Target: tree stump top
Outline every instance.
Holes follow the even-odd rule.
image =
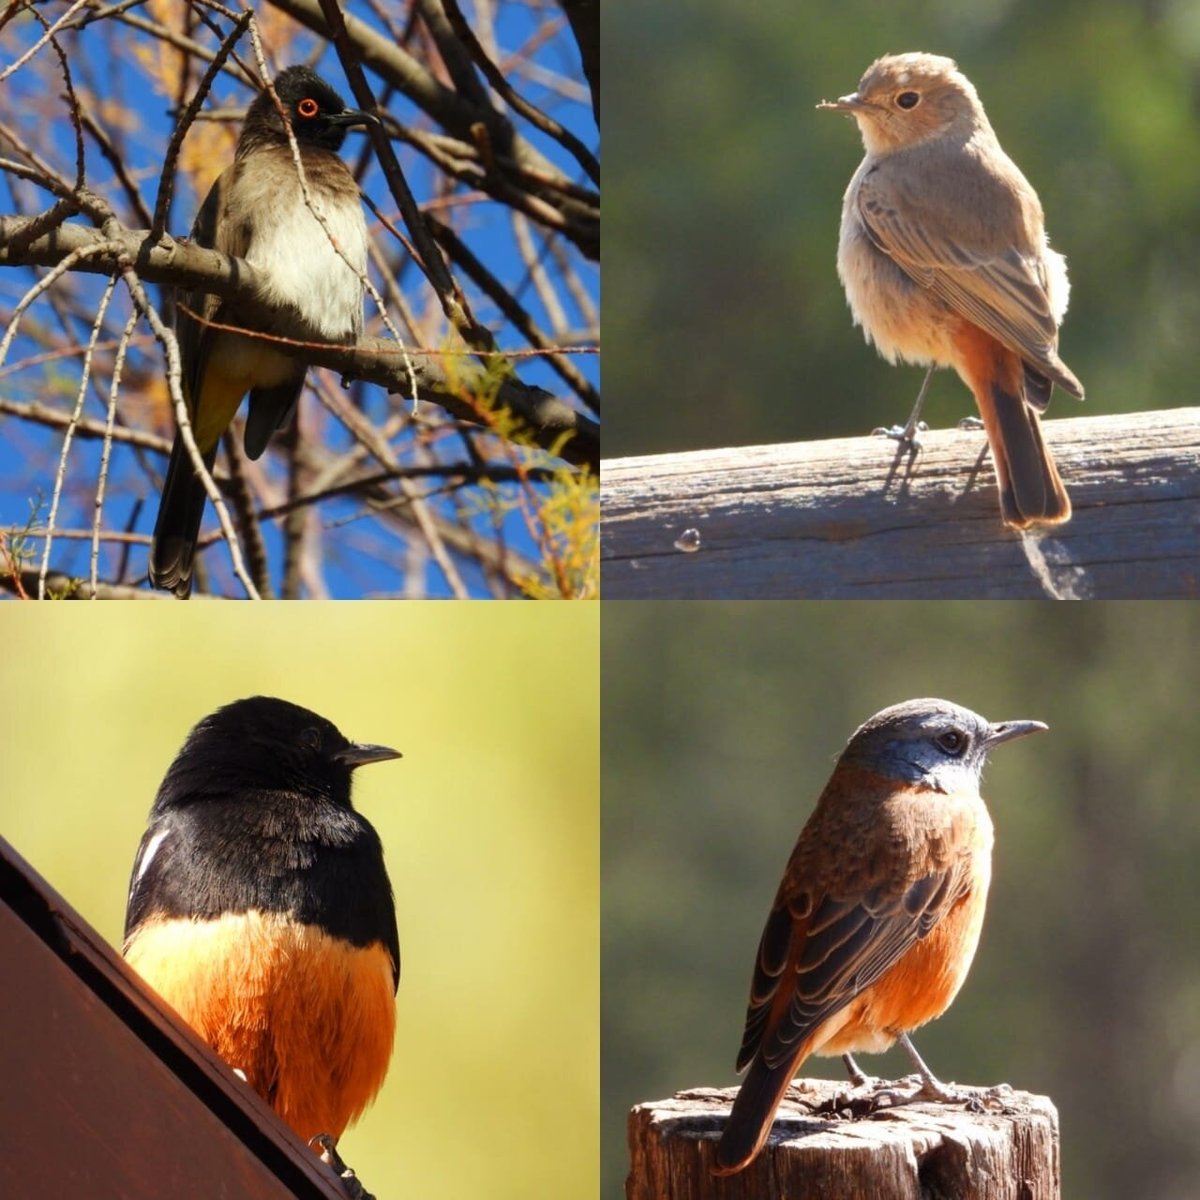
[[[635,1105],[627,1120],[632,1164],[626,1190],[628,1200],[953,1200],[1057,1200],[1060,1194],[1058,1113],[1049,1098],[1008,1089],[982,1112],[967,1111],[966,1106],[934,1103],[903,1104],[860,1117],[814,1114],[814,1110],[848,1092],[849,1084],[827,1080],[797,1080],[779,1108],[770,1137],[757,1159],[737,1175],[719,1179],[710,1175],[716,1143],[737,1089],[701,1088],[678,1093],[674,1098]]]

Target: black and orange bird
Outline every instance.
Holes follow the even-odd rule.
[[[981,771],[993,746],[1047,728],[1038,721],[990,722],[968,709],[940,699],[916,699],[882,710],[853,733],[795,846],[760,941],[737,1069],[749,1069],[716,1150],[715,1174],[728,1175],[744,1169],[760,1152],[789,1083],[810,1055],[842,1055],[856,1085],[868,1082],[851,1056],[855,1052],[881,1052],[899,1040],[911,1057],[923,1083],[911,1098],[962,1099],[933,1076],[908,1039],[908,1032],[943,1014],[963,984],[979,941],[991,871],[993,826],[979,791]]]
[[[401,757],[389,747],[351,743],[329,721],[295,704],[262,696],[234,701],[195,725],[161,783],[133,868],[126,913],[124,957],[157,992],[306,1142],[323,1133],[336,1141],[382,1086],[392,1052],[400,958],[393,896],[379,836],[351,804],[351,773],[361,765]]]
[[[338,153],[349,128],[379,123],[373,114],[346,108],[337,91],[305,65],[282,70],[273,84],[299,151],[308,192],[305,198],[281,111],[266,90],[250,104],[232,164],[214,183],[192,227],[191,242],[246,261],[255,269],[271,311],[246,300],[227,300],[199,291],[185,293],[175,318],[182,366],[182,389],[195,443],[210,470],[221,438],[249,392],[244,448],[249,459],[259,459],[274,432],[290,420],[304,383],[307,364],[248,331],[322,343],[355,342],[361,333],[368,236],[358,185]],[[151,545],[149,571],[151,584],[188,597],[206,496],[181,435],[175,436]]]

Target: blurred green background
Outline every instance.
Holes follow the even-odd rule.
[[[5,605],[0,613],[0,833],[116,946],[120,942],[129,870],[158,784],[192,724],[220,704],[254,693],[276,694],[322,713],[352,739],[394,745],[404,758],[357,774],[354,801],[381,834],[395,892],[403,960],[395,1054],[382,1096],[341,1142],[344,1157],[378,1198],[585,1196],[596,1194],[599,1090],[598,609],[584,605],[303,603],[230,606],[189,604]]]
[[[604,18],[604,127],[610,151],[604,213],[606,382],[615,400],[605,432],[605,456],[853,435],[906,419],[924,371],[887,366],[853,326],[836,274],[835,255],[842,194],[863,153],[853,120],[813,109],[817,101],[852,92],[867,65],[882,53],[921,50],[952,56],[977,87],[999,140],[1042,197],[1052,244],[1069,259],[1073,291],[1060,351],[1088,390],[1085,406],[1057,392],[1051,418],[1195,405],[1196,332],[1200,319],[1200,8],[1196,0],[1063,0],[977,0],[973,2],[855,0],[820,4],[644,1],[610,6]],[[926,418],[937,429],[975,410],[969,394],[952,372],[941,371],[931,386]]]
[[[791,847],[855,726],[891,703],[928,694],[962,703],[993,719],[1043,719],[1050,732],[998,749],[983,781],[997,831],[989,912],[974,967],[954,1006],[913,1040],[941,1078],[985,1085],[1000,1081],[1053,1098],[1061,1114],[1064,1196],[1103,1200],[1195,1200],[1200,1173],[1200,754],[1196,702],[1200,665],[1200,606],[1185,604],[646,604],[605,602],[603,620],[603,1196],[616,1200],[627,1167],[623,1122],[629,1106],[693,1086],[732,1086],[756,944]],[[860,1059],[866,1070],[894,1078],[910,1071],[902,1051]],[[844,1079],[839,1059],[811,1059],[802,1074]]]

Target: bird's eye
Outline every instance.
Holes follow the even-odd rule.
[[[306,119],[311,119],[317,116],[319,109],[318,102],[310,97],[306,97],[301,99],[297,106],[297,111],[300,116]]]
[[[320,731],[314,727],[307,727],[301,732],[299,740],[304,747],[315,751],[320,749],[321,743],[321,738]]]
[[[896,102],[897,106],[905,110],[909,110],[915,107],[920,101],[920,94],[914,91],[906,91],[899,94],[896,98]]]
[[[967,743],[967,737],[959,730],[950,730],[936,738],[937,745],[946,753],[952,756],[959,756],[964,750]]]

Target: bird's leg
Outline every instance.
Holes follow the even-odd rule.
[[[936,1078],[920,1056],[906,1033],[901,1033],[896,1037],[918,1072],[917,1076],[907,1076],[893,1084],[882,1085],[881,1081],[876,1081],[876,1086],[870,1097],[871,1108],[891,1107],[926,1100],[936,1100],[942,1102],[970,1102],[974,1096],[974,1091],[953,1088],[943,1084]],[[918,1084],[909,1091],[909,1086],[914,1083]]]
[[[914,1095],[913,1099],[934,1099],[942,1101],[958,1101],[964,1098],[960,1090],[944,1086],[934,1075],[916,1050],[907,1033],[900,1033],[898,1040],[915,1067],[921,1079],[921,1086]]]
[[[843,1053],[842,1058],[850,1078],[851,1087],[849,1091],[836,1091],[813,1110],[816,1114],[843,1114],[848,1113],[853,1116],[862,1116],[873,1112],[876,1107],[874,1096],[881,1085],[882,1081],[863,1072],[851,1054]]]
[[[971,1111],[981,1112],[998,1106],[1002,1108],[1012,1098],[1013,1092],[1009,1085],[1001,1084],[986,1088],[946,1085],[937,1079],[919,1054],[906,1033],[900,1033],[898,1040],[917,1070],[921,1080],[921,1086],[908,1097],[908,1102],[927,1100],[954,1103],[965,1103]]]
[[[928,430],[927,424],[919,419],[924,404],[928,386],[935,367],[931,364],[928,368],[913,408],[905,426],[880,427],[872,430],[873,436],[883,436],[895,440],[912,453],[919,451],[921,447],[920,433]]]
[[[365,1190],[357,1178],[354,1171],[348,1167],[340,1157],[333,1138],[328,1134],[317,1134],[309,1140],[309,1146],[316,1151],[321,1159],[338,1177],[350,1200],[374,1200],[373,1196]]]
[[[876,1084],[877,1080],[863,1072],[850,1053],[844,1053],[842,1057],[851,1081],[856,1088],[861,1088]]]

